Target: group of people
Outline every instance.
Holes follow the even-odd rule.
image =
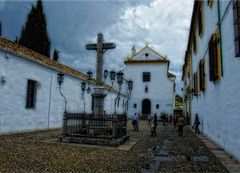
[[[189,123],[188,116],[188,115],[185,116],[181,114],[177,116],[175,115],[169,119],[171,119],[170,123],[171,122],[173,121],[174,128],[176,128],[177,125],[178,127],[178,133],[181,138],[183,135],[183,129],[185,125]],[[156,112],[153,117],[149,114],[147,118],[151,131],[151,135],[149,136],[157,136],[156,131],[157,127],[157,123],[158,119]],[[135,113],[132,118],[132,123],[134,131],[138,131],[139,129],[139,125],[140,115],[139,113]],[[195,131],[195,133],[200,133],[199,127],[200,123],[199,118],[197,113],[196,112],[194,123],[192,127]],[[163,125],[165,125],[165,119],[161,117],[163,122],[164,122]]]
[[[174,117],[174,128],[175,128],[177,123],[178,127],[178,131],[180,137],[181,136],[182,138],[183,134],[183,129],[184,125],[189,123],[188,120],[188,116],[179,115],[179,116]],[[200,125],[200,121],[197,112],[195,115],[194,125],[193,123],[192,129],[193,129],[196,131],[194,132],[200,134],[199,125]]]
[[[157,120],[157,114],[153,114],[155,115],[152,117],[150,116],[152,115],[148,116],[149,125],[151,130],[151,136],[156,136]],[[132,121],[133,129],[134,131],[138,131],[139,130],[139,126],[140,114],[138,113],[134,113],[133,118],[132,116]]]

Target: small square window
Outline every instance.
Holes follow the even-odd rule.
[[[137,108],[137,104],[135,102],[134,107],[135,108]]]
[[[151,76],[150,77],[150,72],[143,72],[143,82],[150,82]]]
[[[159,109],[159,104],[156,104],[156,109]]]

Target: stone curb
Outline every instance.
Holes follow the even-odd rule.
[[[240,161],[236,160],[234,157],[229,154],[222,148],[217,144],[211,140],[203,134],[195,134],[209,149],[219,160],[225,167],[230,173],[240,173]]]

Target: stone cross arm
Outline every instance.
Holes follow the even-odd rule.
[[[113,49],[117,46],[116,45],[115,43],[102,43],[102,49]],[[99,48],[98,44],[87,44],[86,47],[87,50],[97,50]]]

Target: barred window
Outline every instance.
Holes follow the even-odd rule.
[[[212,36],[209,42],[209,67],[210,81],[213,81],[220,80],[221,76],[221,61],[220,56],[221,58],[220,45],[220,34],[218,29]]]
[[[150,82],[151,79],[150,72],[143,72],[143,82]]]
[[[240,56],[240,1],[238,0],[234,0],[233,3],[233,12],[234,28],[234,36],[235,38],[234,37],[235,47],[235,56],[238,57]]]
[[[198,71],[194,73],[194,95],[196,95],[197,96],[199,92],[199,88],[198,77]]]
[[[27,83],[27,87],[26,102],[26,108],[33,108],[35,107],[36,99],[37,83],[36,81],[32,80],[28,80]]]
[[[214,0],[208,0],[208,7],[209,5],[211,9],[213,2],[213,1]]]
[[[198,14],[198,29],[200,37],[203,35],[204,29],[203,15],[202,12],[202,4],[201,2]]]
[[[205,71],[205,59],[202,59],[200,62],[199,66],[200,80],[200,89],[201,91],[205,91],[206,87]]]

